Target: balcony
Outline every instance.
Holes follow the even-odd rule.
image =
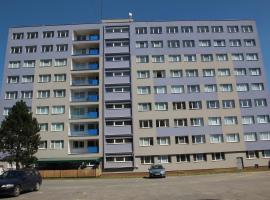
[[[81,148],[70,148],[70,154],[92,154],[99,153],[99,147],[97,146],[89,146],[91,147]]]
[[[108,136],[117,135],[131,135],[132,133],[131,129],[131,125],[127,125],[123,126],[105,126],[104,130],[104,134]]]
[[[131,117],[131,109],[129,108],[124,108],[122,109],[106,109],[105,112],[105,117],[108,118],[123,117]]]
[[[84,114],[71,114],[71,119],[94,119],[98,118],[98,112],[92,111],[93,112],[89,112]]]
[[[74,49],[73,54],[73,56],[83,56],[87,55],[94,56],[98,56],[99,54],[99,49],[97,48],[91,48],[89,49]]]
[[[98,153],[99,151],[99,147],[97,146],[88,146],[87,148],[87,152],[90,153]]]
[[[99,63],[77,63],[78,64],[74,64],[73,67],[73,71],[77,71],[90,70],[98,70],[99,68]]]
[[[99,96],[96,94],[89,94],[85,96],[84,95],[82,96],[72,96],[71,98],[71,102],[98,102],[99,100]]]
[[[99,134],[99,132],[97,128],[92,128],[94,129],[88,129],[85,131],[72,131],[70,132],[70,136],[75,137],[81,137],[94,136],[98,136]]]
[[[87,78],[89,79],[84,78],[86,79],[78,79],[72,80],[72,86],[98,86],[99,84],[99,80],[95,79]]]
[[[75,41],[98,41],[100,38],[98,34],[91,34],[89,35],[78,35],[75,37]]]
[[[76,137],[81,137],[98,136],[99,134],[99,128],[98,123],[71,123],[70,125],[70,129],[69,136]]]
[[[123,144],[105,144],[104,147],[104,152],[109,154],[128,153],[132,153],[133,149],[132,151],[132,143],[127,143]]]
[[[123,69],[130,68],[130,61],[105,61],[104,64],[104,68],[107,69]]]
[[[124,100],[129,100],[131,99],[130,92],[105,92],[105,101],[109,101]]]

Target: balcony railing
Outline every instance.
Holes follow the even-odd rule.
[[[99,100],[99,96],[95,94],[91,94],[93,95],[87,95],[86,97],[82,97],[72,96],[71,101],[74,102],[97,102]]]
[[[99,68],[99,64],[97,63],[87,63],[83,64],[77,64],[73,65],[73,69],[74,71],[87,70],[98,70]]]
[[[90,79],[86,80],[88,79],[84,79],[82,80],[73,80],[72,83],[73,86],[95,86],[99,85],[99,81],[95,79]]]
[[[95,136],[99,135],[98,129],[96,128],[91,128],[93,129],[89,129],[85,131],[72,131],[70,132],[70,136],[80,137],[89,136]]]
[[[89,112],[84,114],[71,114],[71,119],[94,119],[98,118],[98,112],[94,111]]]
[[[92,34],[88,35],[80,35],[76,37],[76,41],[98,41],[99,39],[99,35],[97,34]]]
[[[99,55],[99,49],[77,49],[79,50],[74,50],[74,55],[73,53],[74,56],[89,55]]]
[[[88,153],[98,153],[99,151],[99,150],[98,146],[88,146],[87,149]]]

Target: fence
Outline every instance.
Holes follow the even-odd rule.
[[[69,170],[41,170],[39,171],[42,177],[45,178],[74,178],[91,177],[97,177],[101,175],[101,171],[98,167],[97,169],[87,169]]]

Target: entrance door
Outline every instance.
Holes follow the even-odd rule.
[[[236,164],[238,169],[243,169],[244,167],[243,161],[243,157],[237,157],[236,160]]]

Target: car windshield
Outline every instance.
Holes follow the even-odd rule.
[[[24,172],[22,171],[8,171],[4,172],[1,176],[1,178],[17,178],[23,176]]]
[[[155,165],[150,168],[152,169],[163,169],[163,166],[161,165]]]

